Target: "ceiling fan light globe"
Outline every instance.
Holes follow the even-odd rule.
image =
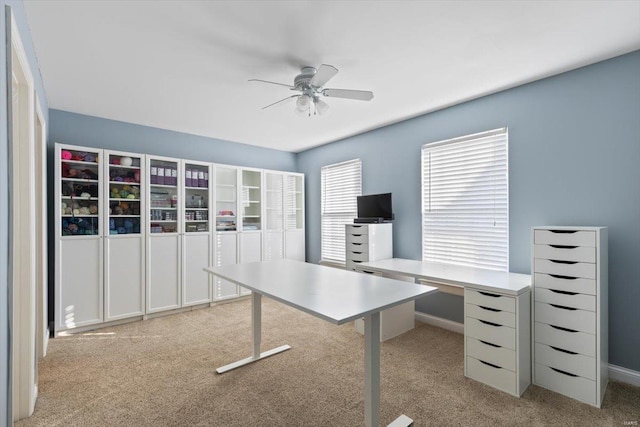
[[[329,109],[329,105],[321,99],[317,99],[315,102],[315,108],[318,114],[322,115],[326,113]]]
[[[301,95],[303,96],[299,96],[296,102],[297,109],[301,111],[307,111],[309,107],[310,101],[310,97],[307,95]]]

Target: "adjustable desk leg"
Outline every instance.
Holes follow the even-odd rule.
[[[252,294],[252,335],[253,339],[252,350],[252,356],[224,366],[216,369],[217,374],[221,374],[240,367],[257,361],[273,355],[287,350],[291,348],[289,345],[285,345],[260,353],[261,341],[261,295],[254,291]]]

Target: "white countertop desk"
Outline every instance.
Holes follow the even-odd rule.
[[[357,271],[365,273],[378,273],[413,277],[417,281],[428,282],[444,292],[463,295],[464,286],[489,292],[498,292],[502,294],[516,296],[529,291],[531,283],[531,276],[524,274],[505,272],[440,263],[396,258],[360,263],[355,267]],[[457,287],[461,292],[456,292]]]
[[[436,290],[436,288],[399,281],[323,266],[290,260],[279,260],[204,268],[205,271],[235,283],[252,291],[252,314],[253,348],[252,356],[217,369],[220,374],[289,349],[287,344],[272,350],[260,353],[261,323],[261,296],[263,295],[335,324],[340,325],[364,317],[365,327],[365,426],[370,427],[379,426],[380,346],[380,311],[418,298]],[[413,421],[404,415],[393,422],[405,421],[407,426]]]

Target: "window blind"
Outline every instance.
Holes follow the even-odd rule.
[[[422,255],[423,260],[499,270],[508,271],[508,133],[506,128],[495,130],[439,142],[425,144],[422,149],[422,216],[423,220]]]
[[[357,214],[357,196],[361,196],[361,163],[359,159],[348,161],[322,167],[321,172],[321,261],[345,262],[345,224],[352,223]]]

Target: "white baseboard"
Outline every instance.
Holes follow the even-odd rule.
[[[453,321],[424,313],[420,312],[415,312],[415,319],[420,322],[452,331],[457,333],[464,334],[464,324]]]
[[[42,357],[45,357],[47,353],[50,336],[50,331],[48,327],[45,332],[45,334],[43,346],[43,353]]]
[[[609,364],[608,374],[610,380],[613,380],[626,383],[635,386],[640,387],[640,372],[632,370],[615,365]]]

